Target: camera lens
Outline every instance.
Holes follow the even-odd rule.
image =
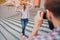
[[[43,18],[46,19],[47,19],[46,15],[46,11],[45,10]]]

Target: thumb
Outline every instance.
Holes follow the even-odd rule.
[[[39,11],[38,10],[37,16],[39,16],[40,18],[41,14],[40,16],[41,12]]]

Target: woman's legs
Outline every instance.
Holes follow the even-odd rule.
[[[25,19],[24,26],[25,24],[25,28],[27,26],[28,20],[29,19]]]
[[[25,29],[28,22],[28,19],[21,19],[22,29],[22,34],[25,35]]]
[[[25,28],[24,23],[24,19],[21,19],[22,31],[23,36],[24,34],[24,26]]]

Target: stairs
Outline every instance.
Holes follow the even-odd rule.
[[[22,30],[21,28],[22,28],[19,15],[11,17],[8,18],[0,19],[0,40],[21,40],[20,34]],[[41,28],[39,29],[38,34],[46,34],[50,31],[51,31],[49,28],[48,22],[47,21],[49,20],[46,19],[45,18]],[[30,35],[32,30],[34,26],[34,19],[30,18],[29,21],[29,22],[26,27],[26,32],[25,35],[26,33],[26,38]],[[26,40],[28,40],[27,38]]]

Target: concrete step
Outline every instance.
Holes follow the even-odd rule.
[[[20,33],[22,31],[21,21],[20,18],[17,16],[16,17],[9,17],[10,18],[0,19],[0,26],[2,27],[0,28],[1,31],[2,31],[2,33],[4,33],[4,35],[6,34],[4,32],[7,32],[7,34],[6,35],[8,34],[8,35],[10,35],[9,37],[8,36],[5,36],[8,40],[12,39],[10,37],[12,37],[13,40],[21,40]],[[44,21],[41,28],[39,29],[38,34],[47,34],[49,31],[52,31],[49,29],[48,20],[44,19]],[[28,24],[27,23],[26,30],[25,31],[26,36],[29,36],[31,33],[34,26],[34,19],[31,18],[31,19],[30,18]],[[2,28],[3,30],[1,30],[1,28]],[[28,40],[27,38],[26,40]],[[3,32],[3,31],[5,31]],[[2,35],[1,36],[2,36]],[[2,37],[3,38],[3,37]],[[9,39],[8,38],[9,38]]]
[[[16,38],[16,40],[20,40],[20,36],[19,35],[21,35],[14,30],[9,27],[9,25],[5,23],[5,21],[2,20],[2,21],[0,20],[1,22],[0,22],[2,26],[7,30],[3,32],[3,30],[2,31],[3,33],[7,31],[8,32],[12,35],[12,36],[8,36],[9,34],[6,34],[7,36],[6,37],[9,37],[7,39],[9,39],[11,37],[11,39],[14,37]],[[14,36],[12,37],[12,36]]]
[[[0,40],[7,40],[2,32],[0,30]]]

